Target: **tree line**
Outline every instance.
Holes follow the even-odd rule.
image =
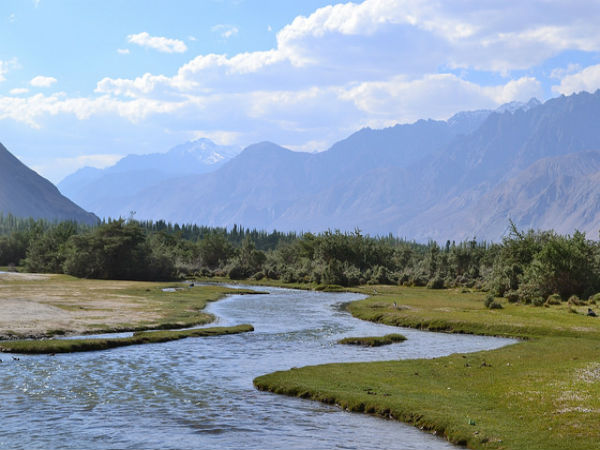
[[[172,224],[161,221],[109,220],[92,227],[69,222],[53,223],[44,220],[20,219],[0,215],[0,266],[22,266],[25,270],[35,272],[63,273],[86,278],[146,280],[168,280],[198,276],[226,276],[232,279],[271,279],[291,283],[351,286],[366,284],[395,284],[411,286],[424,286],[434,289],[461,287],[485,290],[494,295],[526,303],[542,304],[553,294],[565,300],[572,296],[586,298],[600,292],[600,244],[579,232],[569,235],[560,235],[552,231],[521,231],[511,223],[510,233],[499,243],[478,242],[474,239],[457,243],[448,241],[443,246],[434,241],[424,244],[388,236],[371,237],[358,230],[352,232],[328,231],[319,234],[270,232],[246,229],[236,225],[232,229]]]

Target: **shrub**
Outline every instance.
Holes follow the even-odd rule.
[[[362,280],[362,275],[359,269],[352,265],[348,265],[344,270],[343,274],[346,279],[348,286],[355,286],[361,284]]]
[[[510,303],[514,303],[518,302],[520,298],[518,292],[513,290],[514,291],[507,291],[509,292],[505,293],[505,297],[508,301]]]
[[[536,296],[531,299],[531,304],[532,302],[534,306],[539,307],[543,306],[545,302],[544,303],[544,299],[540,296]]]
[[[589,297],[588,303],[591,304],[598,304],[596,303],[600,302],[600,293],[597,293]]]
[[[441,289],[445,288],[444,279],[439,276],[436,276],[428,282],[426,287],[429,289]]]
[[[490,306],[494,301],[495,300],[493,295],[491,294],[489,294],[484,301],[484,304],[486,308],[490,308]]]
[[[265,276],[266,275],[262,272],[257,272],[250,278],[257,281],[263,279]]]
[[[496,301],[494,301],[489,305],[489,309],[503,309],[503,308],[502,304]]]
[[[560,305],[562,301],[562,300],[559,294],[551,294],[546,300],[545,305]]]
[[[586,302],[581,300],[580,299],[577,295],[572,295],[568,300],[568,304],[574,306],[581,306],[586,304]]]

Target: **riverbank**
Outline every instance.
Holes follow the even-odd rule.
[[[600,319],[585,316],[584,307],[572,308],[565,304],[542,307],[504,303],[502,309],[486,309],[483,293],[384,286],[369,286],[356,289],[371,296],[347,307],[355,317],[385,324],[438,331],[519,337],[526,341],[497,350],[432,359],[350,364],[330,364],[283,371],[255,378],[257,389],[336,404],[351,411],[367,412],[407,422],[445,437],[451,442],[473,448],[538,449],[595,449],[600,439],[600,365]]]
[[[79,279],[64,275],[1,273],[0,281],[0,339],[37,339],[58,336],[97,334],[115,332],[184,328],[213,322],[214,317],[203,311],[207,303],[231,294],[255,293],[248,290],[231,289],[221,286],[196,286],[192,288],[181,283],[165,283]]]
[[[104,350],[133,345],[140,345],[160,343],[195,337],[207,337],[242,333],[255,331],[251,324],[243,324],[238,326],[224,327],[217,327],[183,330],[151,331],[135,332],[132,337],[112,338],[66,339],[20,340],[0,341],[0,352],[27,354],[49,354],[83,352]]]

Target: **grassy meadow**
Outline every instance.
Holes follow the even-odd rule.
[[[351,303],[348,308],[354,316],[371,321],[426,330],[518,337],[524,341],[497,350],[466,354],[454,354],[443,358],[365,363],[333,364],[301,368],[265,375],[254,380],[258,389],[322,401],[353,411],[370,413],[407,422],[444,437],[453,443],[481,449],[596,449],[600,440],[600,319],[586,316],[588,305],[575,306],[564,303],[538,307],[496,299],[503,309],[487,309],[484,304],[485,294],[460,290],[437,290],[388,286],[369,286],[356,289],[370,295],[367,299]]]

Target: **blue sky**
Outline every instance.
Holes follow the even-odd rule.
[[[382,127],[424,118],[447,119],[456,111],[495,107],[512,100],[527,101],[532,95],[542,99],[600,88],[600,0],[551,1],[459,0],[450,2],[427,0],[368,0],[351,4],[327,1],[199,0],[188,1],[130,0],[0,0],[0,141],[24,162],[55,182],[84,165],[103,167],[130,153],[161,152],[193,138],[208,137],[221,144],[247,145],[266,139],[299,151],[320,151],[363,126]]]

